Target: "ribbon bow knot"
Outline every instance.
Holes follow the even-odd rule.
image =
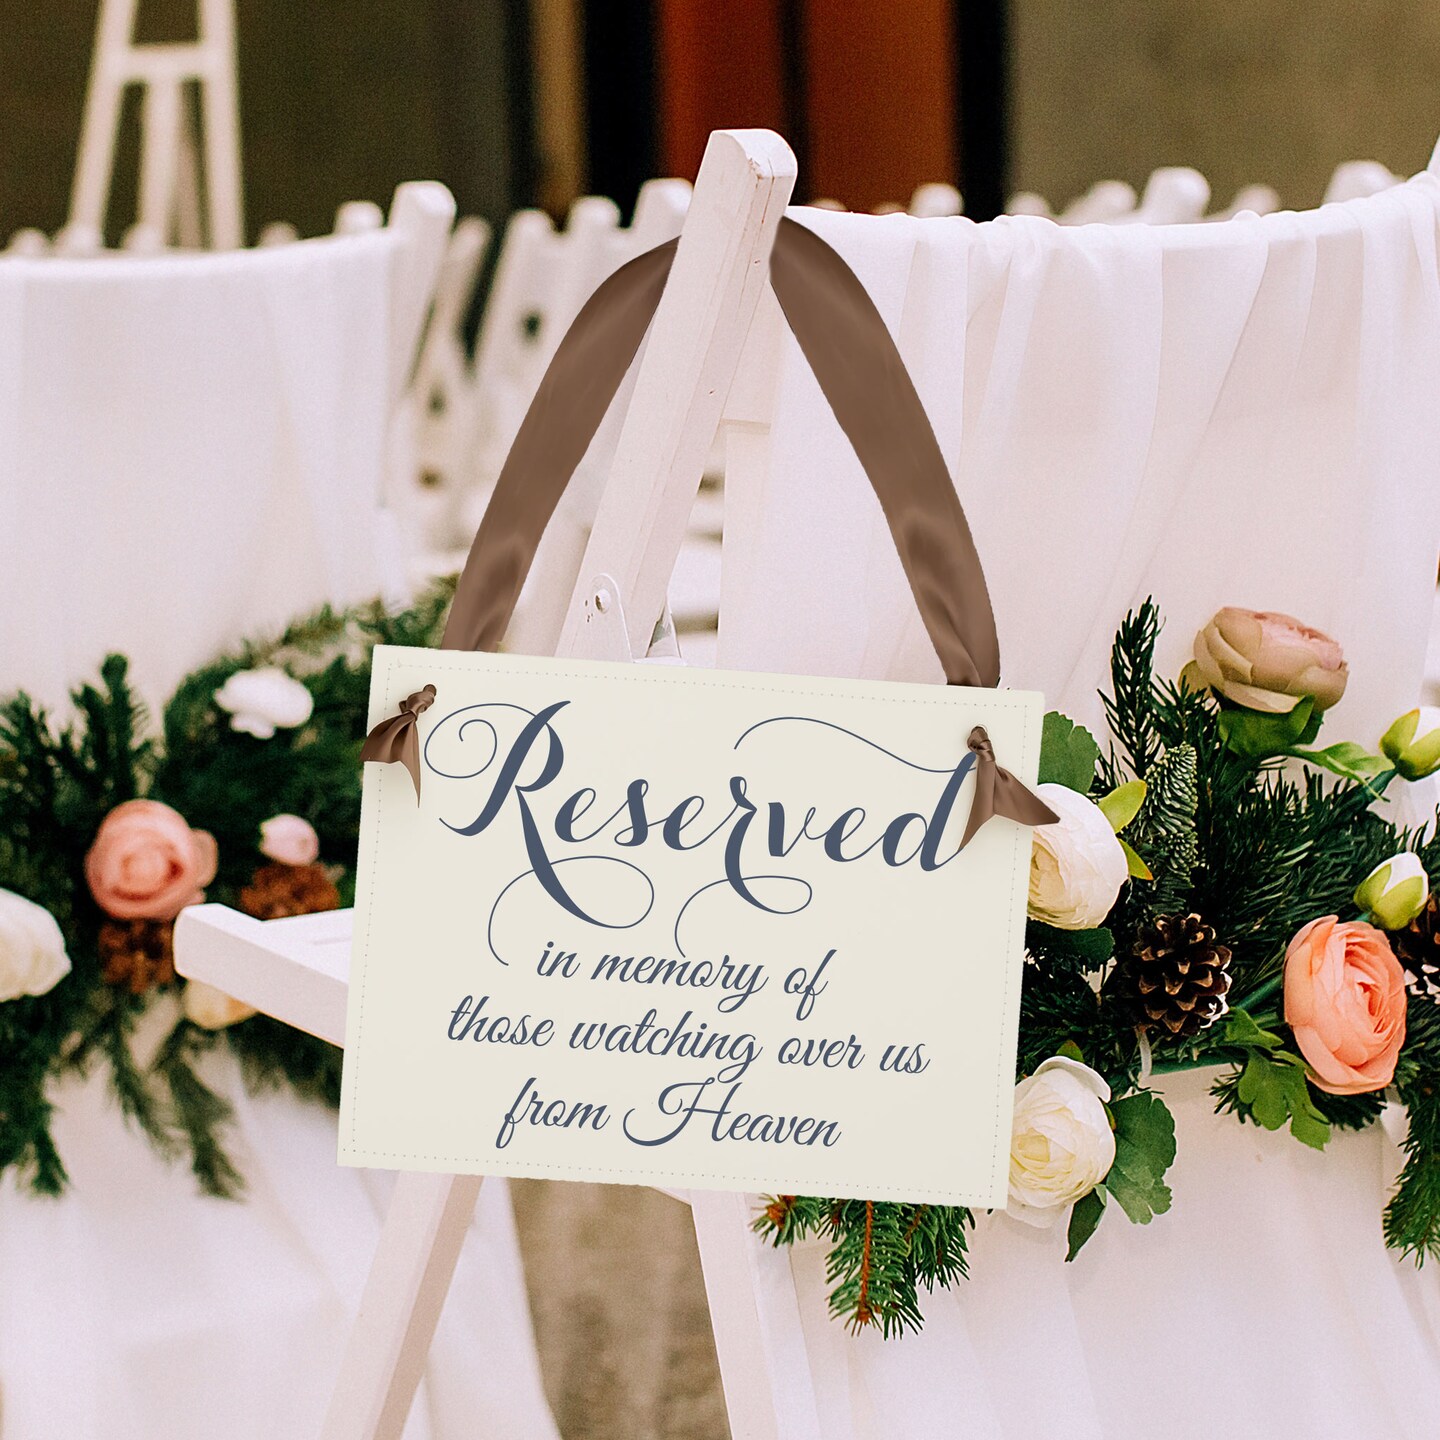
[[[381,721],[369,732],[361,751],[361,760],[383,763],[401,763],[407,768],[413,781],[418,802],[420,795],[420,756],[417,720],[434,702],[437,693],[434,685],[428,684],[401,701],[396,714]]]
[[[1031,826],[1055,823],[1059,818],[1048,805],[996,761],[992,743],[984,726],[976,726],[968,737],[967,746],[976,756],[976,790],[961,845],[962,850],[987,820],[997,815]]]

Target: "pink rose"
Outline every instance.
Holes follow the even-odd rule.
[[[1258,612],[1231,607],[1220,610],[1197,636],[1194,649],[1196,666],[1204,683],[1237,704],[1262,712],[1289,713],[1301,696],[1312,695],[1317,712],[1333,706],[1344,694],[1349,673],[1340,646],[1328,636],[1280,612]]]
[[[1384,933],[1366,922],[1345,922],[1331,915],[1311,922],[1298,932],[1287,949],[1284,973],[1284,1013],[1319,1088],[1333,1094],[1353,1094],[1381,1090],[1391,1081],[1406,1032],[1406,986],[1403,972]]]
[[[86,878],[97,904],[110,915],[122,919],[172,920],[185,906],[203,901],[203,887],[216,876],[217,845],[210,833],[192,829],[181,815],[169,806],[150,800],[131,800],[116,807],[105,817],[85,858]]]
[[[298,866],[312,864],[319,856],[319,838],[312,825],[302,817],[282,812],[263,822],[260,828],[261,837],[259,849],[264,856],[278,863]]]

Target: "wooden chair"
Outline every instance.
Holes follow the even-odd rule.
[[[765,386],[734,383],[755,309],[766,287],[765,259],[795,179],[795,160],[782,140],[767,131],[738,131],[713,134],[687,212],[681,249],[642,356],[610,473],[573,587],[564,568],[549,561],[542,582],[570,589],[555,653],[618,660],[644,659],[666,610],[667,583],[721,415],[749,427]],[[324,1440],[395,1440],[404,1425],[481,1182],[480,1177],[402,1173],[329,1411]],[[787,1257],[759,1244],[749,1230],[752,1203],[744,1196],[696,1193],[691,1198],[732,1433],[739,1440],[821,1440]],[[184,911],[175,938],[180,973],[212,984],[268,1013],[338,1044],[343,1040],[351,916],[349,912],[262,923],[216,905]]]

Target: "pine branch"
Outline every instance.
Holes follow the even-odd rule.
[[[233,1107],[200,1079],[193,1062],[216,1042],[216,1036],[182,1019],[167,1040],[156,1059],[155,1069],[168,1086],[175,1122],[189,1150],[192,1171],[205,1194],[220,1198],[237,1198],[244,1190],[243,1177],[225,1152],[218,1134],[233,1118]]]
[[[1440,1261],[1440,1006],[1427,999],[1410,999],[1407,1041],[1396,1076],[1398,1092],[1408,1111],[1407,1133],[1402,1148],[1406,1158],[1395,1192],[1386,1209],[1383,1222],[1386,1244],[1423,1263],[1427,1258]]]
[[[257,1015],[222,1032],[228,1045],[240,1062],[247,1086],[252,1092],[287,1089],[299,1097],[335,1108],[339,1106],[342,1062],[342,1053],[337,1047],[265,1015]]]
[[[144,1004],[117,990],[110,990],[111,1003],[96,1028],[95,1037],[110,1066],[112,1087],[123,1116],[135,1125],[164,1159],[175,1159],[180,1153],[180,1146],[169,1116],[160,1099],[151,1089],[148,1078],[136,1064],[131,1047],[134,1027]]]
[[[922,1205],[916,1207],[907,1225],[905,1236],[911,1255],[911,1262],[917,1281],[931,1291],[936,1287],[947,1288],[968,1275],[967,1231],[973,1224],[973,1213],[965,1207]]]
[[[1185,909],[1200,851],[1197,830],[1198,788],[1198,765],[1194,747],[1183,743],[1165,751],[1163,758],[1151,768],[1145,799],[1125,837],[1148,863],[1154,878],[1150,881],[1138,881],[1130,887],[1130,896],[1147,919]]]
[[[1159,612],[1152,599],[1147,598],[1137,611],[1129,612],[1120,626],[1112,646],[1111,659],[1112,695],[1101,695],[1108,722],[1136,778],[1145,779],[1162,754],[1162,740],[1157,725],[1153,668],[1155,647],[1161,627]]]
[[[93,788],[98,803],[108,810],[138,794],[140,778],[147,770],[153,754],[153,743],[144,735],[149,719],[145,708],[128,683],[128,661],[119,654],[109,654],[101,664],[102,690],[86,683],[73,692],[72,698],[84,726],[67,728],[64,738],[67,761],[73,756],[71,768],[78,782]]]

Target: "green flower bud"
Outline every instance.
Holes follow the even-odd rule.
[[[1401,777],[1412,781],[1424,778],[1440,768],[1440,708],[1426,706],[1413,709],[1400,716],[1385,733],[1380,742],[1380,751],[1394,764]]]
[[[1363,911],[1368,912],[1373,923],[1385,930],[1397,930],[1405,927],[1425,908],[1429,895],[1429,881],[1419,857],[1411,851],[1403,851],[1375,867],[1354,893],[1354,903]]]

